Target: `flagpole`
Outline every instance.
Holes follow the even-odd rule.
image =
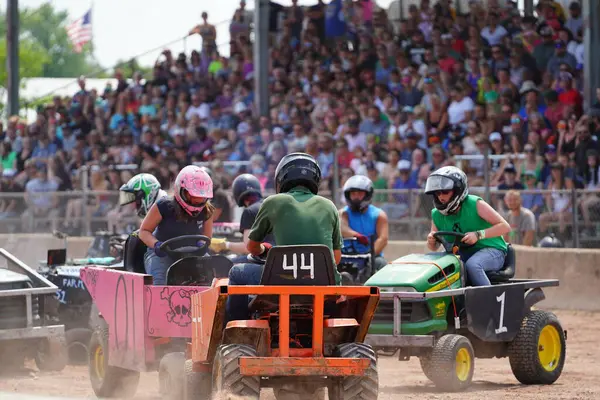
[[[91,17],[91,35],[90,46],[91,56],[94,61],[97,62],[97,60],[95,56],[95,40],[94,29],[95,25],[94,4],[94,0],[91,0],[90,13]]]

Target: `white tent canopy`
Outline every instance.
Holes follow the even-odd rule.
[[[21,87],[19,91],[19,98],[25,102],[31,102],[49,95],[53,96],[57,95],[62,97],[67,96],[72,96],[79,90],[78,78],[24,78],[21,82]],[[101,94],[106,86],[109,82],[115,90],[117,86],[117,79],[102,79],[86,78],[86,90],[96,89]],[[20,115],[26,118],[30,122],[34,122],[36,115],[35,109],[25,110],[25,104],[21,104],[21,110]],[[8,94],[6,88],[0,87],[0,103],[7,104],[8,98]],[[7,116],[5,115],[1,117],[4,121]]]

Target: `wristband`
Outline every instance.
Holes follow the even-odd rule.
[[[481,230],[477,231],[478,240],[484,239],[485,237],[485,230]]]
[[[230,248],[230,242],[226,241],[225,242],[225,246],[228,251]]]

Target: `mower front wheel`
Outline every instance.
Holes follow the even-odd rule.
[[[455,392],[464,390],[470,386],[473,378],[475,361],[474,352],[472,345],[468,339],[462,335],[448,334],[439,338],[429,354],[420,358],[421,367],[426,377],[432,381],[438,388],[444,391]]]
[[[219,346],[213,364],[213,395],[215,399],[224,400],[230,400],[242,398],[245,400],[258,400],[260,395],[260,376],[245,376],[240,373],[239,359],[242,357],[257,357],[257,350],[249,345],[231,344]]]
[[[184,376],[184,365],[186,361],[185,353],[181,352],[174,352],[167,354],[161,358],[159,366],[159,391],[162,399],[175,400],[180,400],[183,394]]]
[[[211,375],[209,372],[204,372],[194,371],[193,361],[189,359],[185,361],[184,368],[184,379],[183,400],[187,400],[208,399],[212,390]]]
[[[342,358],[364,358],[370,360],[370,364],[364,376],[350,376],[338,378],[334,378],[332,384],[329,388],[328,392],[330,400],[377,400],[379,391],[377,361],[377,355],[371,346],[364,343],[344,343],[336,347],[334,351],[334,356]]]
[[[283,387],[277,387],[273,388],[274,393],[276,400],[325,400],[326,397],[325,392],[325,387],[319,387],[317,388],[311,387],[306,383],[295,385],[286,385]]]
[[[89,346],[89,374],[92,387],[97,397],[111,398],[120,397],[129,398],[134,396],[139,382],[140,372],[128,370],[121,368],[108,365],[109,350],[108,341],[109,335],[107,326],[101,326],[96,329],[92,335]]]

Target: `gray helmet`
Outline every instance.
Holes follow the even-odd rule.
[[[452,214],[456,212],[468,194],[468,184],[466,174],[459,168],[452,166],[447,166],[439,169],[430,174],[425,185],[425,193],[433,196],[434,207],[444,215]],[[440,202],[436,193],[445,191],[453,191],[453,195],[446,204]]]
[[[351,210],[361,212],[365,210],[370,205],[374,191],[372,181],[367,177],[363,175],[354,175],[346,181],[343,187],[343,191],[346,202]],[[365,197],[359,201],[352,201],[350,198],[350,191],[362,191],[366,193]]]
[[[557,238],[556,238],[554,234],[549,234],[551,235],[546,236],[539,241],[538,243],[538,247],[545,248],[562,248],[564,247],[561,241]]]

